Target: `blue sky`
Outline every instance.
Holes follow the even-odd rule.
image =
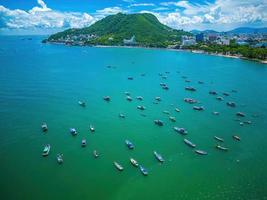
[[[154,14],[163,23],[173,28],[188,30],[196,29],[205,30],[203,29],[228,30],[241,26],[258,27],[262,27],[267,26],[267,0],[0,0],[0,34],[29,34],[33,33],[38,34],[49,34],[59,30],[63,30],[69,28],[79,28],[88,26],[108,15],[120,12],[125,13],[139,13],[148,12]]]

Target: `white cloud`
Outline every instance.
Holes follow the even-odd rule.
[[[0,6],[0,28],[19,29],[23,29],[42,28],[46,29],[53,28],[78,28],[88,26],[96,20],[92,16],[87,13],[73,12],[65,12],[55,11],[50,8],[48,8],[46,4],[41,0],[36,1],[39,5],[39,6],[34,7],[28,11],[17,9],[13,10],[3,7],[5,6]]]
[[[105,16],[107,15],[111,15],[116,14],[121,12],[125,12],[122,8],[118,7],[109,7],[99,10],[96,11],[96,14]]]
[[[153,3],[133,3],[135,4],[130,4],[129,7],[140,7],[151,6],[155,6],[155,4]]]

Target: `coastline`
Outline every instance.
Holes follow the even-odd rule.
[[[262,64],[267,64],[267,60],[265,60],[253,59],[241,56],[235,55],[226,55],[219,53],[211,53],[200,50],[191,50],[185,49],[167,48],[153,47],[135,46],[129,46],[111,45],[69,45],[63,42],[47,42],[45,43],[54,44],[58,44],[68,46],[83,46],[87,47],[106,48],[134,48],[153,49],[167,50],[176,51],[181,51],[194,53],[199,54],[204,54],[208,55],[217,56],[228,58],[241,59],[245,60],[252,61]]]

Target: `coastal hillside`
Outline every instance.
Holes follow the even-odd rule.
[[[79,29],[71,29],[51,35],[46,41],[49,42],[57,42],[73,44],[88,45],[134,45],[148,47],[166,47],[170,45],[174,45],[179,44],[181,39],[181,35],[190,35],[191,33],[180,30],[173,29],[159,22],[159,20],[153,15],[148,13],[136,14],[126,14],[118,13],[120,14],[112,15],[108,16],[88,27]]]

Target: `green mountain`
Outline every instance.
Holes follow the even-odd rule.
[[[128,42],[139,46],[154,47],[166,47],[172,45],[179,44],[182,35],[191,35],[191,33],[180,30],[176,30],[169,27],[160,23],[158,19],[153,15],[148,13],[138,14],[126,14],[118,13],[120,14],[112,15],[108,16],[88,27],[79,29],[71,29],[51,35],[46,41],[51,42],[58,42],[74,44],[93,45],[123,45]],[[135,43],[128,40],[134,36],[135,36]],[[128,41],[124,40],[127,39]]]

